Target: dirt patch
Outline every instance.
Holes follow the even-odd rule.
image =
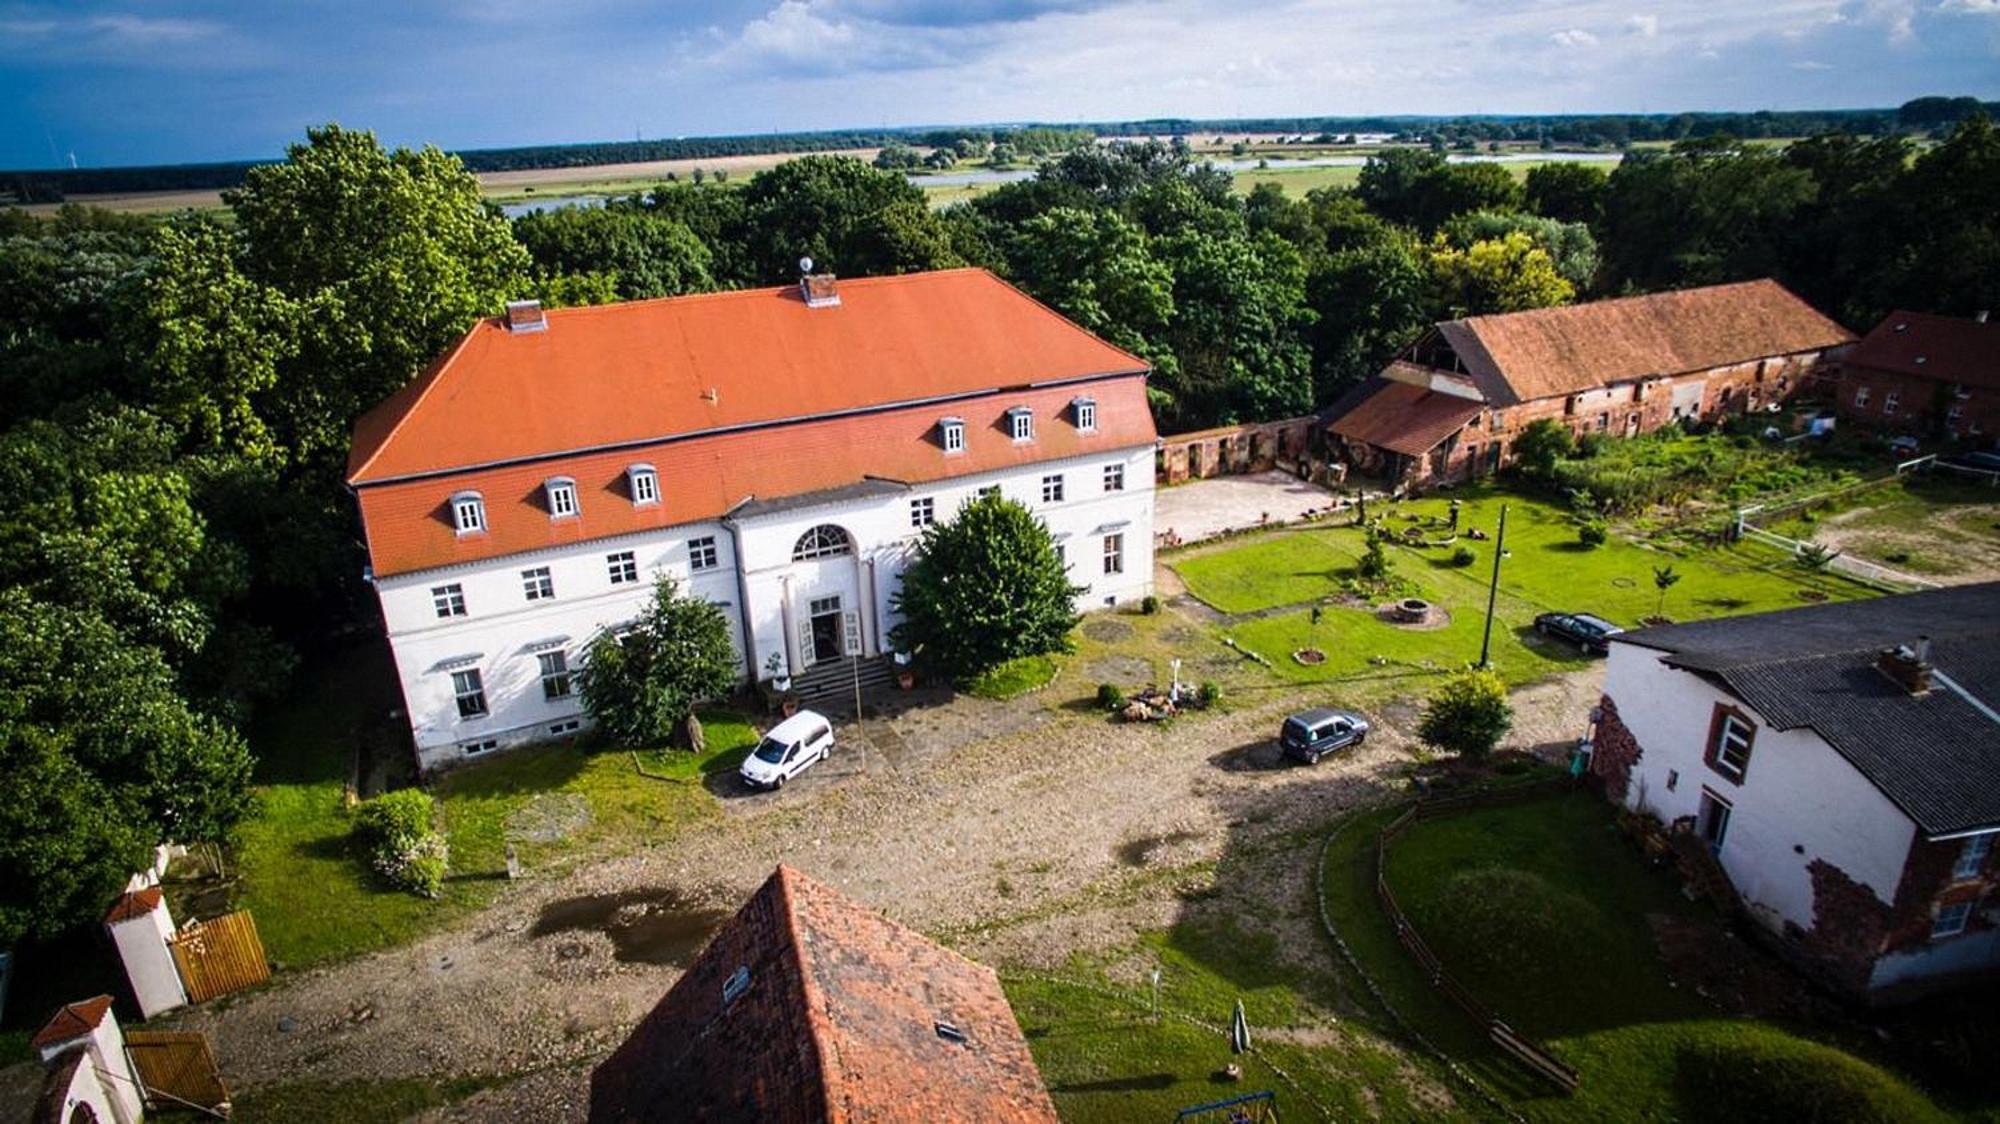
[[[508,816],[505,825],[506,838],[516,841],[551,842],[562,840],[581,830],[591,822],[592,813],[588,798],[580,793],[552,793],[536,797]]]
[[[1115,684],[1127,689],[1150,682],[1153,678],[1153,668],[1150,661],[1131,656],[1113,656],[1096,659],[1086,665],[1085,672],[1092,682]]]
[[[1200,833],[1183,829],[1164,833],[1142,836],[1121,843],[1116,849],[1118,860],[1126,866],[1144,867],[1157,851],[1200,838]]]
[[[1813,540],[1851,556],[1949,584],[1967,584],[2000,579],[2000,503],[1959,507],[1931,517],[1928,526],[1908,529],[1866,525],[1876,509],[1864,507],[1827,517],[1815,530]]]
[[[1113,616],[1101,614],[1090,619],[1082,626],[1081,631],[1090,639],[1106,643],[1118,643],[1130,639],[1135,633],[1132,625]]]
[[[1732,1014],[1784,1021],[1814,1021],[1837,1013],[1831,1002],[1799,983],[1799,977],[1715,922],[1650,913],[1646,919],[1673,981],[1681,988],[1688,988]]]
[[[671,887],[584,895],[550,902],[541,909],[529,933],[531,939],[576,932],[598,932],[610,940],[613,958],[621,962],[685,967],[713,933],[731,914],[725,910],[696,905]],[[558,941],[554,953],[557,961],[581,959],[589,953],[589,946],[581,940]]]

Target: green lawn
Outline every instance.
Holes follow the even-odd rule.
[[[1767,528],[1793,538],[1826,540],[1829,534],[1837,534],[1840,550],[1849,555],[1918,575],[1952,577],[2000,566],[2000,489],[1941,474],[1908,478],[1844,497],[1826,510],[1794,516]]]
[[[347,846],[350,817],[342,801],[357,733],[381,701],[382,657],[358,649],[318,673],[310,697],[261,725],[252,738],[259,762],[257,811],[241,825],[233,855],[239,877],[233,904],[252,910],[270,958],[292,968],[338,959],[400,943],[491,901],[505,883],[506,818],[541,794],[579,794],[589,803],[590,824],[560,843],[521,843],[518,849],[531,877],[585,854],[659,841],[686,823],[714,813],[714,800],[699,782],[706,771],[731,767],[755,737],[749,725],[734,715],[705,715],[709,752],[701,759],[673,751],[648,756],[650,773],[669,763],[667,781],[641,777],[629,752],[595,752],[567,744],[517,751],[446,773],[434,787],[451,847],[451,873],[439,901],[382,889]]]
[[[1415,631],[1383,622],[1369,608],[1329,605],[1315,631],[1305,604],[1339,594],[1365,546],[1361,529],[1344,525],[1279,531],[1183,555],[1170,563],[1198,598],[1229,614],[1300,606],[1295,610],[1230,624],[1224,633],[1271,660],[1278,675],[1301,683],[1399,677],[1462,666],[1478,658],[1495,542],[1461,538],[1450,547],[1389,547],[1397,578],[1450,613],[1447,627]],[[1777,551],[1755,544],[1672,550],[1615,534],[1604,545],[1586,549],[1576,539],[1576,524],[1567,511],[1542,500],[1486,487],[1459,491],[1461,529],[1497,533],[1500,505],[1510,509],[1492,645],[1492,661],[1510,680],[1523,681],[1579,663],[1578,654],[1533,636],[1532,620],[1544,610],[1589,611],[1633,628],[1660,606],[1653,568],[1670,564],[1682,578],[1666,594],[1665,616],[1688,619],[1800,606],[1811,596],[1834,600],[1872,596],[1874,591],[1836,576],[1807,571]],[[1370,508],[1387,517],[1391,531],[1419,525],[1433,541],[1444,537],[1449,498],[1434,498]],[[1290,657],[1309,642],[1329,656],[1324,664],[1303,667]],[[1451,555],[1462,545],[1477,556],[1471,566],[1454,566]]]
[[[1395,939],[1372,894],[1374,835],[1392,813],[1364,815],[1344,830],[1327,853],[1327,905],[1353,951],[1406,1018],[1532,1120],[1701,1119],[1943,1120],[1951,1118],[1902,1078],[1798,1029],[1726,1014],[1670,980],[1656,950],[1648,914],[1714,923],[1713,915],[1681,898],[1668,876],[1647,870],[1616,829],[1607,804],[1578,791],[1504,808],[1481,809],[1416,825],[1398,841],[1389,858],[1389,880],[1412,921],[1463,984],[1521,1030],[1537,1037],[1581,1072],[1582,1085],[1566,1099],[1528,1079],[1488,1044],[1463,1014],[1443,1001]]]
[[[980,674],[965,684],[966,692],[978,697],[997,700],[1010,699],[1047,686],[1053,681],[1060,668],[1060,661],[1053,654],[1038,654],[1006,661]]]

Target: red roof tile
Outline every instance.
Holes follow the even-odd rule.
[[[841,281],[839,305],[809,308],[793,286],[548,311],[546,331],[510,332],[499,317],[481,322],[416,380],[358,421],[348,476],[356,484],[614,445],[1009,387],[1145,369],[1145,362],[1100,340],[983,269],[963,269]]]
[[[113,1004],[110,996],[99,996],[94,998],[64,1005],[31,1040],[31,1047],[38,1050],[63,1042],[89,1035],[101,1024]]]
[[[1844,361],[1848,366],[1869,368],[1970,386],[2000,389],[2000,323],[1896,310],[1849,351]]]
[[[1481,404],[1453,395],[1442,394],[1401,382],[1383,381],[1378,389],[1329,423],[1329,431],[1345,438],[1411,456],[1423,455],[1480,414]]]
[[[779,867],[621,1046],[592,1073],[591,1120],[596,1124],[665,1120],[794,1122],[911,1121],[1054,1122],[1057,1116],[995,974],[788,867]],[[940,1020],[964,1033],[962,1043],[938,1034]],[[725,985],[742,971],[742,992],[726,997]]]
[[[159,907],[163,899],[161,889],[156,885],[123,894],[114,904],[104,919],[106,925],[146,916]]]

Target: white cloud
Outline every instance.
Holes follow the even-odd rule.
[[[1647,14],[1633,14],[1626,19],[1625,26],[1629,33],[1645,38],[1652,38],[1658,35],[1659,21],[1657,15]]]
[[[1582,48],[1595,46],[1599,43],[1598,37],[1589,31],[1577,28],[1570,28],[1553,33],[1549,39],[1557,45],[1566,48]]]
[[[210,37],[219,30],[218,26],[203,21],[168,18],[153,18],[123,14],[115,14],[90,18],[88,27],[112,40],[133,45],[159,45],[183,43]]]
[[[1790,64],[1791,68],[1795,70],[1809,72],[1821,72],[1836,69],[1830,64],[1814,60],[1799,60]]]
[[[2000,13],[2000,0],[1940,0],[1935,9],[1938,13],[1949,14],[1991,15]]]
[[[857,32],[852,24],[828,19],[819,14],[808,0],[784,0],[776,8],[745,25],[738,40],[741,45],[754,52],[783,59],[799,60],[821,58],[830,52],[846,50],[853,44]]]

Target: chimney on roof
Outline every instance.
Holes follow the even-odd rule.
[[[1879,671],[1913,697],[1923,697],[1930,692],[1933,667],[1930,661],[1930,639],[1922,636],[1914,645],[1899,645],[1881,650],[1875,664]]]
[[[505,311],[506,324],[510,332],[519,333],[544,331],[548,327],[540,300],[530,299],[506,302]]]
[[[802,299],[808,307],[825,307],[838,306],[841,302],[837,289],[835,276],[831,272],[813,273],[814,262],[810,257],[803,257],[799,260],[800,278],[799,285]]]

